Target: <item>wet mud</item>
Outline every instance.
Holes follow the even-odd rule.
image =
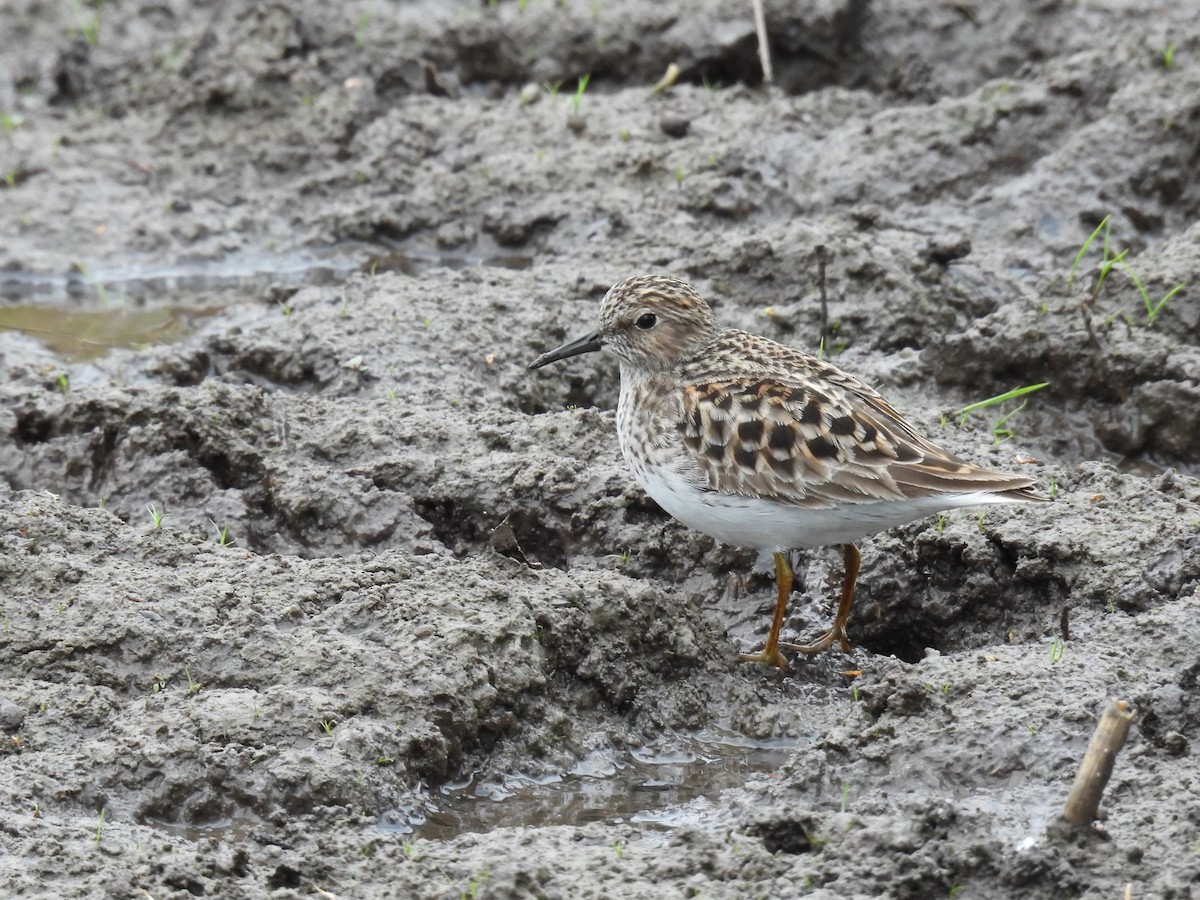
[[[750,4],[621,2],[52,4],[18,0],[0,14],[0,447],[0,879],[21,897],[748,897],[1193,897],[1197,882],[1200,559],[1200,58],[1195,3],[979,6],[847,2],[765,3],[777,82],[763,86]],[[826,297],[829,357],[877,387],[929,437],[975,463],[1030,473],[1053,503],[949,513],[866,540],[849,653],[797,660],[786,676],[737,661],[763,641],[774,596],[769,557],[720,545],[673,522],[630,481],[615,442],[616,365],[599,354],[531,374],[530,359],[590,327],[606,288],[630,274],[658,271],[684,276],[712,300],[719,320],[817,353]],[[1106,698],[1130,701],[1137,717],[1104,799],[1102,827],[1067,836],[1052,829]],[[800,553],[786,634],[803,641],[827,626],[840,571],[836,550]],[[965,405],[1042,381],[1045,390],[962,417]],[[680,73],[670,90],[650,90],[672,62]]]

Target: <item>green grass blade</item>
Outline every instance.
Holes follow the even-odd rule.
[[[581,76],[578,80],[578,86],[572,101],[572,106],[575,112],[578,113],[584,94],[590,81],[590,72]]]
[[[1136,275],[1128,263],[1121,261],[1122,269],[1136,287],[1143,301],[1148,316],[1151,316],[1151,302],[1148,293],[1140,279]]]
[[[1149,324],[1152,325],[1168,301],[1185,287],[1187,283],[1181,283],[1172,289],[1165,295],[1152,310],[1148,308],[1148,312]]]
[[[955,413],[960,416],[961,423],[973,412],[1046,388],[1050,383],[1046,382],[1014,389],[1004,393],[969,405],[959,410]]]
[[[1122,251],[1114,257],[1108,258],[1106,246],[1105,253],[1105,260],[1101,265],[1099,274],[1095,285],[1093,288],[1093,298],[1098,295],[1105,281],[1113,268],[1119,264],[1128,268],[1125,259],[1129,252],[1129,247]]]
[[[1081,247],[1075,258],[1069,274],[1068,284],[1073,282],[1077,269],[1083,257],[1102,230],[1106,228],[1110,222],[1111,216],[1105,216],[1104,218]],[[1106,232],[1105,244],[1107,248],[1108,237]],[[1105,252],[1105,258],[1107,258],[1107,249]]]
[[[1012,437],[1014,433],[1011,429],[1007,428],[1007,424],[1010,419],[1025,408],[1028,403],[1028,399],[1025,399],[1015,408],[1003,416],[994,423],[992,428],[994,443],[998,445]]]

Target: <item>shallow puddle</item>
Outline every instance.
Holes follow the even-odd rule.
[[[642,824],[656,831],[710,822],[720,815],[718,800],[723,791],[740,787],[752,777],[776,771],[786,760],[797,742],[793,739],[753,741],[737,736],[701,734],[678,739],[672,743],[626,751],[597,750],[560,775],[534,777],[520,773],[484,780],[473,778],[433,791],[419,808],[391,810],[380,818],[380,828],[434,840],[447,840],[464,833],[482,833],[501,827],[563,825],[582,825],[593,822]]]
[[[92,269],[84,267],[65,275],[10,269],[0,270],[0,332],[11,331],[30,336],[54,353],[74,362],[95,359],[114,349],[171,343],[189,334],[202,320],[238,303],[263,300],[276,285],[297,287],[332,283],[359,271],[371,274],[393,271],[415,276],[437,267],[460,269],[477,266],[523,269],[532,265],[533,257],[504,253],[491,245],[460,254],[443,254],[415,246],[377,246],[352,244],[338,247],[330,258],[241,256],[212,263],[158,267],[134,265]]]
[[[202,320],[236,304],[263,298],[274,284],[298,286],[325,283],[355,270],[353,263],[304,259],[243,258],[216,263],[169,267],[82,268],[66,275],[0,269],[0,331],[18,332],[34,339],[54,353],[73,361],[95,359],[114,349],[172,343],[193,331]]]
[[[263,827],[263,821],[254,816],[245,812],[201,824],[170,822],[158,819],[147,819],[140,823],[172,835],[178,836],[194,842],[206,839],[210,839],[231,842],[242,842],[250,839],[255,829]]]
[[[0,307],[0,331],[16,331],[33,337],[55,354],[77,361],[82,361],[102,356],[115,348],[134,348],[147,345],[171,343],[194,329],[198,321],[222,310],[223,306],[200,307],[164,306],[135,308],[119,307],[97,310],[72,310],[46,306],[24,305],[11,307]]]

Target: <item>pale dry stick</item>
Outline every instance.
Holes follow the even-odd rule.
[[[674,85],[681,71],[677,63],[671,62],[662,78],[651,88],[651,95],[661,93]]]
[[[1112,773],[1116,757],[1123,746],[1135,714],[1124,700],[1110,700],[1097,725],[1083,759],[1064,809],[1063,818],[1072,826],[1089,826],[1095,820],[1103,793]]]
[[[760,61],[763,72],[764,83],[770,85],[773,81],[773,76],[764,10],[761,0],[751,0],[754,14]]]

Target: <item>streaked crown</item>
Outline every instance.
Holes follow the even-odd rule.
[[[717,332],[714,316],[709,306],[689,284],[670,276],[646,275],[629,278],[613,286],[602,301],[600,332],[604,347],[624,362],[646,371],[661,371],[672,367],[711,341]]]

